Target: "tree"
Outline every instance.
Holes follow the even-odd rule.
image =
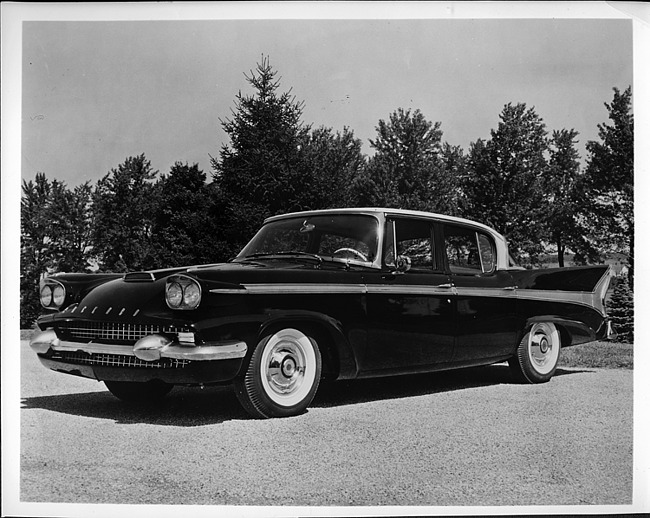
[[[309,128],[301,122],[303,103],[296,101],[291,91],[279,93],[280,84],[268,58],[263,58],[255,70],[244,76],[256,92],[252,95],[238,93],[231,119],[221,121],[223,129],[229,135],[230,145],[223,145],[218,159],[212,157],[213,176],[216,186],[228,203],[223,215],[233,230],[229,236],[232,244],[242,246],[257,230],[265,217],[282,212],[306,209],[304,192],[305,185],[311,185],[311,178],[304,178],[305,170],[301,163],[301,151],[308,139]]]
[[[608,314],[614,329],[618,335],[618,340],[625,343],[633,343],[634,339],[634,303],[632,291],[626,277],[620,277],[615,279],[616,284],[610,300],[608,304]]]
[[[614,88],[614,98],[611,104],[605,103],[612,124],[598,124],[600,142],[594,141],[587,142],[588,158],[586,172],[586,180],[592,193],[590,210],[591,214],[593,240],[597,242],[601,248],[626,253],[628,257],[630,281],[633,282],[634,260],[634,120],[631,110],[631,86],[621,93],[618,88]]]
[[[375,153],[355,183],[354,190],[358,205],[373,205],[439,212],[448,212],[453,210],[453,200],[456,189],[456,184],[452,169],[447,168],[441,157],[442,152],[440,122],[433,123],[427,120],[419,110],[413,112],[400,108],[390,115],[388,122],[380,120],[376,128],[377,137],[369,142]]]
[[[366,160],[360,152],[361,143],[348,128],[334,134],[333,129],[323,127],[313,130],[302,122],[303,103],[296,101],[290,90],[281,94],[279,80],[268,59],[264,57],[255,70],[244,76],[255,91],[251,96],[238,93],[231,118],[221,122],[224,130],[229,135],[230,143],[222,146],[219,157],[211,160],[215,187],[214,194],[223,202],[220,227],[223,231],[223,241],[233,250],[240,249],[257,230],[265,217],[280,213],[345,205],[350,202],[349,185]]]
[[[588,262],[599,262],[600,254],[593,244],[586,236],[584,210],[588,197],[584,180],[580,172],[579,154],[575,148],[577,133],[574,129],[568,130],[553,131],[550,143],[550,152],[549,165],[543,178],[544,205],[545,211],[543,218],[548,230],[550,241],[556,248],[559,267],[563,267],[565,263],[564,256],[568,248],[575,253],[574,260],[579,263]]]
[[[459,216],[465,213],[467,204],[465,194],[462,188],[463,182],[467,175],[467,158],[460,146],[453,146],[445,142],[442,147],[440,155],[441,165],[441,173],[438,177],[437,191],[439,192],[438,197],[438,211],[448,215]]]
[[[161,177],[157,185],[158,191],[158,201],[154,217],[152,235],[152,245],[157,262],[168,267],[215,262],[228,259],[228,252],[223,253],[218,225],[220,218],[214,214],[219,212],[214,207],[218,199],[211,186],[206,184],[206,174],[198,168],[197,164],[190,165],[177,162],[172,167],[169,174]]]
[[[65,271],[84,271],[88,269],[90,221],[89,217],[90,201],[90,188],[87,183],[69,190],[64,183],[57,180],[49,181],[43,173],[37,173],[35,181],[23,181],[21,205],[21,326],[30,327],[41,311],[38,292],[39,282],[44,275]]]
[[[149,269],[160,265],[153,252],[152,231],[157,204],[158,190],[153,181],[158,172],[151,169],[151,165],[143,154],[135,157],[128,157],[117,169],[113,169],[98,182],[93,193],[93,227],[92,240],[93,252],[98,258],[102,270],[119,272]]]
[[[496,130],[491,130],[491,138],[486,142],[480,139],[471,145],[468,161],[469,174],[465,178],[463,187],[467,198],[467,216],[487,224],[503,233],[510,242],[512,252],[515,257],[526,262],[534,263],[543,248],[543,241],[547,237],[543,223],[543,190],[540,181],[547,167],[545,155],[548,149],[546,126],[533,108],[527,108],[523,102],[513,105],[509,102],[500,114],[500,121]]]
[[[322,126],[311,132],[301,151],[302,167],[306,169],[305,178],[310,178],[312,183],[305,186],[303,192],[309,204],[311,208],[330,208],[351,206],[353,202],[352,186],[356,178],[365,165],[365,158],[361,151],[361,140],[354,137],[354,133],[346,126],[341,133]]]
[[[55,180],[52,184],[51,198],[49,202],[49,231],[51,235],[49,251],[55,270],[61,272],[83,272],[89,269],[91,231],[92,227],[91,209],[92,191],[89,182],[77,186],[72,190],[67,189],[65,185]]]
[[[41,276],[46,272],[52,261],[47,251],[48,235],[48,203],[51,192],[51,184],[43,173],[38,172],[34,182],[23,180],[22,187],[21,210],[21,235],[20,278],[20,319],[22,328],[31,328],[41,309],[39,299],[38,289]]]
[[[256,95],[245,95],[238,93],[232,119],[221,121],[225,131],[229,136],[231,144],[222,146],[219,160],[213,159],[214,176],[221,188],[231,194],[269,207],[271,214],[283,209],[288,204],[301,203],[294,198],[298,186],[293,182],[298,179],[299,152],[307,137],[309,129],[301,123],[303,102],[296,102],[290,91],[278,94],[279,81],[267,58],[263,58],[256,71],[245,77],[255,90]]]

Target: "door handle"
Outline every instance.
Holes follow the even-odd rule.
[[[454,285],[450,283],[446,284],[441,284],[434,287],[439,288],[449,289],[453,288]]]
[[[514,291],[515,290],[519,287],[517,286],[507,286],[509,287],[505,287],[504,290]]]

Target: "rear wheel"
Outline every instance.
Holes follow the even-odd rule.
[[[112,394],[123,401],[131,403],[142,403],[153,402],[161,399],[172,390],[173,385],[156,380],[145,382],[104,381],[105,385]]]
[[[555,373],[559,360],[561,345],[560,335],[555,324],[543,322],[534,324],[522,340],[514,357],[509,360],[511,370],[518,381],[528,383],[541,383],[550,380]]]
[[[265,336],[258,342],[250,360],[246,373],[235,382],[235,392],[242,406],[254,417],[261,418],[294,416],[304,412],[313,399],[319,384],[322,368],[321,354],[316,342],[299,330],[291,328],[285,328]]]

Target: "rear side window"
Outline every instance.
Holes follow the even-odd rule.
[[[472,275],[494,272],[496,264],[495,248],[493,242],[489,236],[470,228],[453,225],[444,225],[445,250],[449,267],[452,273]]]

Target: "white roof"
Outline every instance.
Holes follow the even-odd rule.
[[[421,217],[436,219],[441,221],[445,221],[466,224],[482,229],[491,234],[505,241],[504,237],[489,226],[468,219],[436,213],[403,209],[372,207],[364,207],[362,208],[339,208],[297,212],[278,215],[267,218],[265,222],[294,217],[312,215],[330,214],[334,213],[339,214],[366,214],[397,215]]]

